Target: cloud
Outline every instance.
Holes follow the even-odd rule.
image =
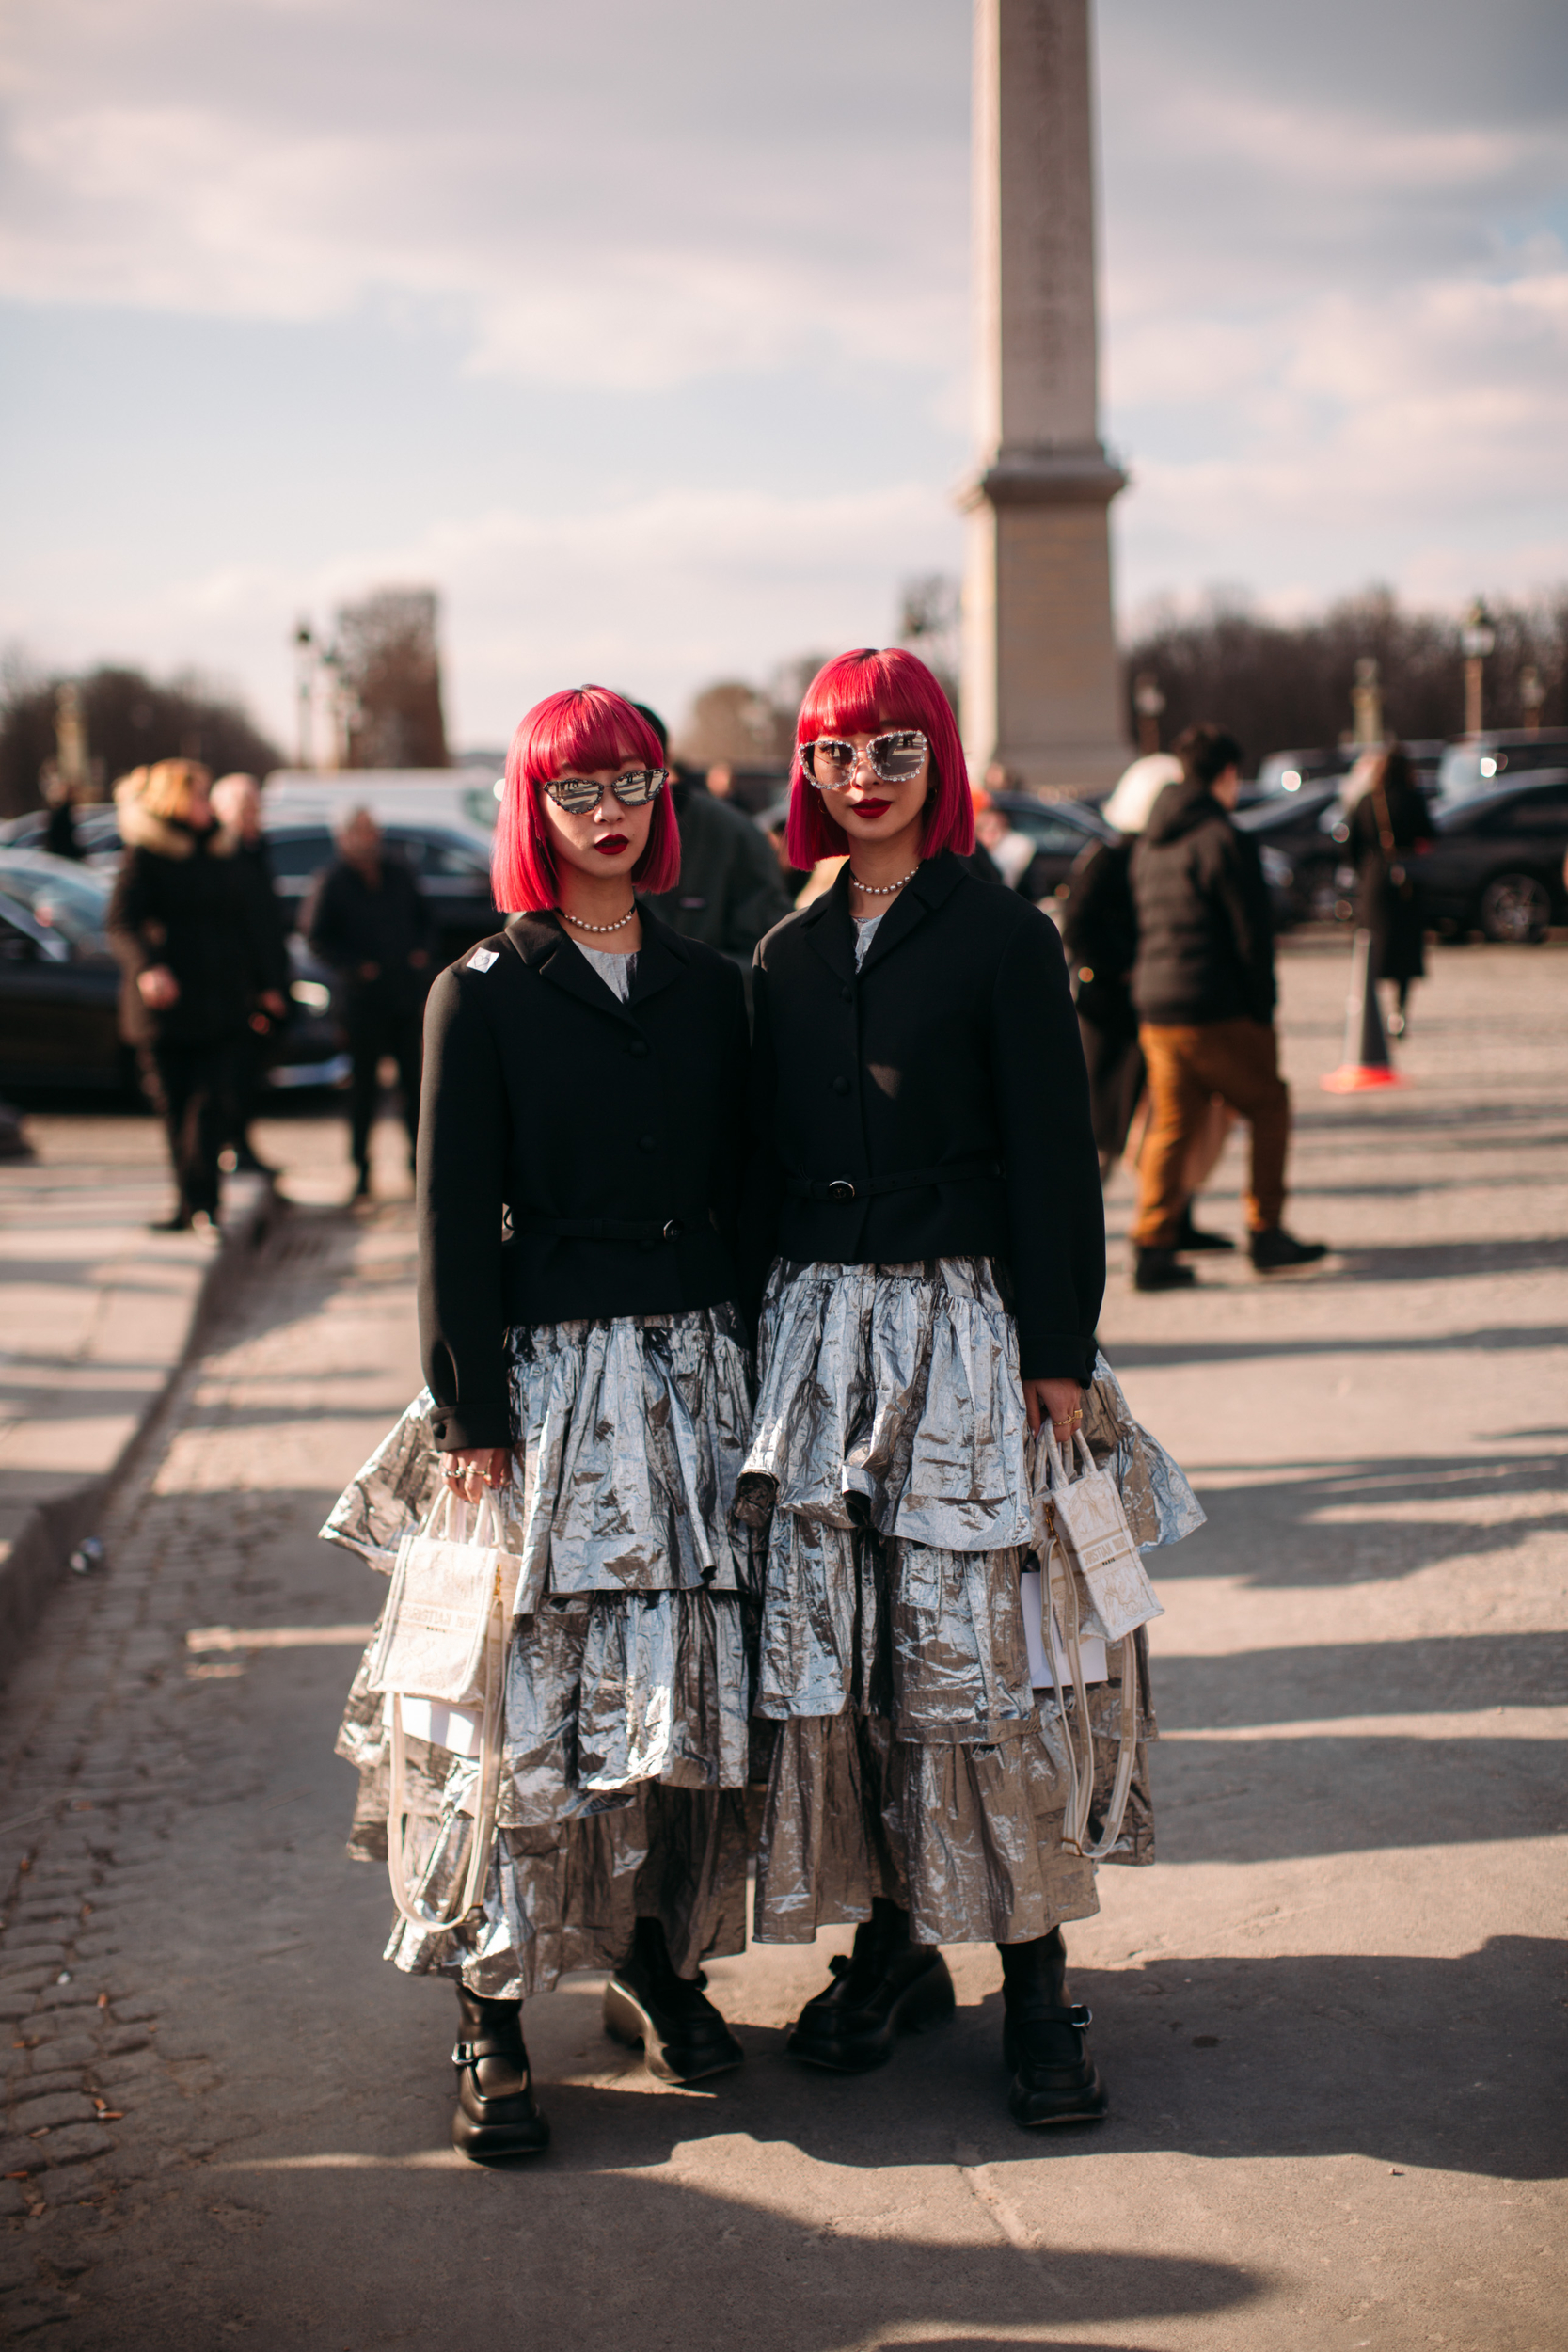
[[[214,458],[210,405],[198,461],[131,396],[112,407],[40,389],[8,432],[10,461],[55,485],[8,544],[0,626],[61,660],[115,651],[231,672],[285,725],[288,622],[382,579],[430,578],[444,590],[452,692],[464,734],[497,736],[532,691],[599,667],[674,706],[704,675],[886,630],[900,573],[956,562],[959,532],[945,493],[967,461],[968,14],[950,0],[794,0],[786,10],[718,0],[55,0],[9,14],[0,34],[0,301],[27,304],[62,353],[89,318],[95,368],[192,367],[244,327],[246,366],[275,398],[235,402],[231,446]],[[1525,585],[1568,571],[1568,35],[1560,0],[1322,0],[1308,12],[1247,0],[1100,0],[1106,427],[1134,472],[1115,516],[1123,598],[1245,578],[1269,600],[1329,595],[1376,576],[1433,596]]]

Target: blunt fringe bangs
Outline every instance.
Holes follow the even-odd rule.
[[[497,906],[509,914],[550,909],[560,904],[559,886],[540,787],[544,783],[572,770],[588,773],[635,758],[657,768],[667,764],[657,736],[633,704],[609,689],[589,685],[545,696],[520,721],[511,743],[492,858],[493,891]],[[674,888],[681,866],[678,826],[668,786],[655,803],[647,847],[630,874],[634,886],[653,894]]]
[[[933,777],[920,849],[923,860],[948,849],[963,856],[974,850],[974,810],[962,748],[952,708],[937,678],[918,657],[901,648],[859,648],[827,662],[809,686],[798,720],[785,851],[796,869],[807,869],[821,858],[847,854],[849,839],[826,812],[824,798],[803,771],[798,748],[824,734],[874,732],[880,726],[919,728],[927,738]]]

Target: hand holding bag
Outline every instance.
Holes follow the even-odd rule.
[[[1067,1756],[1069,1788],[1064,1818],[1063,1847],[1092,1860],[1111,1852],[1120,1833],[1136,1757],[1137,1675],[1134,1631],[1163,1611],[1143,1569],[1115,1483],[1098,1468],[1080,1432],[1076,1439],[1083,1469],[1075,1480],[1048,1425],[1042,1427],[1036,1443],[1034,1490],[1037,1550],[1041,1562],[1042,1642],[1051,1668]],[[1090,1629],[1119,1644],[1121,1705],[1117,1774],[1101,1836],[1092,1847],[1087,1842],[1094,1777],[1093,1748],[1081,1652],[1082,1635]],[[1057,1663],[1058,1654],[1067,1661],[1075,1702],[1070,1716]]]
[[[390,1782],[388,1836],[388,1874],[395,1904],[403,1917],[424,1931],[440,1932],[456,1926],[482,1899],[495,1831],[503,1716],[506,1636],[520,1563],[500,1546],[500,1517],[491,1494],[484,1495],[469,1537],[467,1507],[444,1486],[423,1527],[404,1538],[400,1548],[382,1629],[369,1669],[369,1689],[388,1694],[390,1718]],[[468,1862],[450,1910],[434,1914],[421,1910],[409,1888],[406,1853],[405,1747],[402,1705],[404,1696],[482,1710],[479,1761]],[[458,1534],[451,1533],[453,1509],[460,1513]]]

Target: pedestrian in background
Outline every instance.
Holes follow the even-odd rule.
[[[124,850],[107,916],[107,933],[126,977],[121,997],[121,1033],[150,1058],[165,1118],[178,1196],[175,1211],[152,1230],[183,1232],[200,1217],[215,1223],[219,1209],[219,1156],[232,1119],[240,1057],[253,1003],[281,1017],[286,1003],[273,986],[267,952],[236,857],[237,839],[213,818],[208,771],[195,761],[170,760],[135,771],[115,787]]]
[[[1371,941],[1369,985],[1386,980],[1396,988],[1396,1009],[1388,1023],[1389,1034],[1401,1037],[1405,1031],[1410,986],[1425,975],[1423,907],[1415,861],[1430,847],[1431,822],[1427,805],[1407,754],[1396,743],[1356,764],[1346,783],[1342,818],[1345,838],[1357,873],[1356,930],[1369,931]]]
[[[776,852],[765,830],[732,800],[719,798],[676,768],[669,787],[680,833],[680,872],[675,887],[645,896],[645,903],[682,935],[716,948],[741,963],[749,980],[752,956],[759,939],[790,911],[792,902],[780,871]],[[632,705],[652,729],[667,758],[668,730],[657,712],[642,704]]]
[[[250,908],[250,918],[265,961],[264,985],[250,1007],[245,1036],[236,1053],[236,1081],[230,1131],[225,1139],[234,1152],[237,1170],[272,1176],[278,1172],[261,1161],[250,1142],[249,1130],[273,1039],[286,1023],[291,981],[287,912],[277,894],[263,829],[261,789],[256,776],[235,771],[219,779],[212,788],[212,807],[221,825],[234,840],[233,859]],[[269,1009],[280,1003],[281,1012]]]
[[[1129,872],[1132,848],[1161,790],[1182,776],[1180,761],[1163,753],[1136,760],[1126,771],[1101,811],[1119,838],[1088,844],[1074,862],[1062,908],[1061,924],[1089,1078],[1093,1121],[1102,1184],[1106,1182],[1126,1147],[1132,1119],[1144,1088],[1144,1065],[1131,985],[1137,946],[1137,924]]]
[[[337,824],[338,857],[316,887],[304,926],[311,951],[341,975],[345,992],[345,1024],[351,1058],[351,1151],[357,1176],[353,1200],[364,1200],[371,1196],[371,1139],[379,1096],[379,1066],[384,1056],[396,1063],[412,1175],[419,1125],[423,1004],[431,977],[434,926],[416,879],[401,858],[387,851],[380,826],[365,807],[354,807]]]
[[[1138,942],[1131,986],[1151,1103],[1149,1130],[1141,1161],[1139,1208],[1132,1230],[1135,1288],[1151,1291],[1190,1285],[1196,1277],[1177,1256],[1189,1199],[1186,1177],[1194,1143],[1216,1093],[1249,1123],[1252,1168],[1244,1203],[1253,1267],[1261,1274],[1304,1265],[1323,1257],[1326,1246],[1298,1242],[1282,1225],[1290,1127],[1289,1091],[1278,1071],[1272,912],[1257,848],[1230,820],[1240,788],[1241,748],[1232,736],[1211,724],[1189,728],[1175,746],[1183,776],[1162,789],[1129,861]]]

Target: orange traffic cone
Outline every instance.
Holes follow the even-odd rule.
[[[1372,957],[1372,938],[1370,930],[1358,930],[1354,943],[1352,989],[1348,998],[1343,1063],[1321,1080],[1322,1089],[1334,1093],[1347,1093],[1407,1084],[1392,1068],[1378,997]]]

